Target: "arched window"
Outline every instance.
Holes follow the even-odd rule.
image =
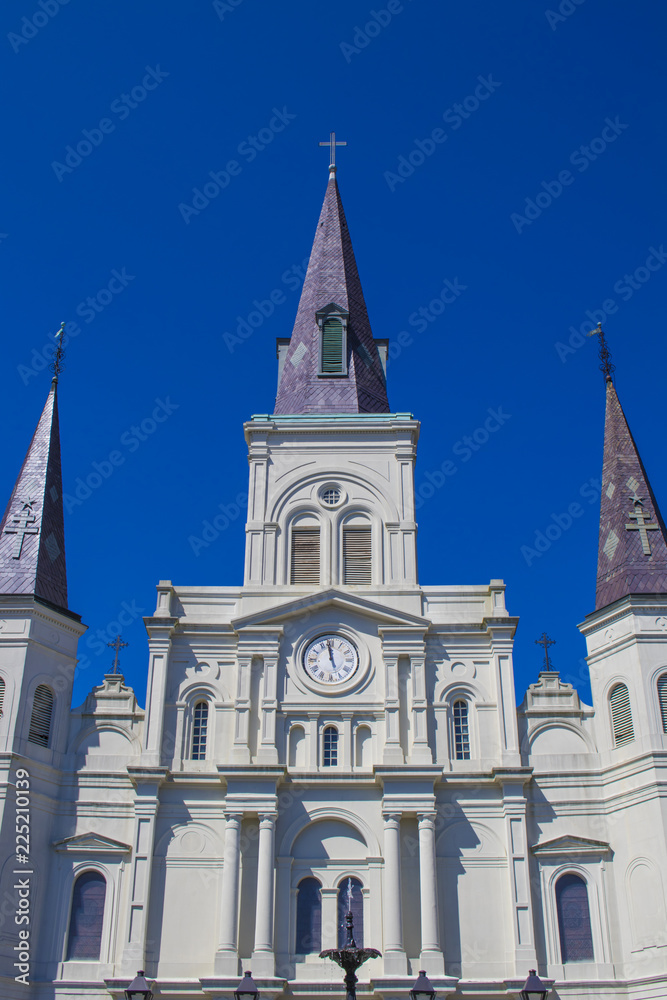
[[[325,320],[322,325],[321,346],[321,363],[320,374],[345,374],[345,364],[344,349],[345,341],[343,323],[336,317]]]
[[[306,525],[292,527],[291,542],[290,583],[295,584],[311,584],[320,585],[320,528],[310,523]]]
[[[95,871],[89,871],[80,875],[75,882],[73,893],[67,947],[66,960],[80,960],[97,961],[100,957],[106,887],[106,881],[100,873]]]
[[[344,878],[339,884],[338,893],[338,948],[344,948],[347,936],[347,926],[346,919],[348,911],[352,912],[353,920],[353,932],[355,942],[358,948],[363,948],[363,885],[356,877]]]
[[[455,759],[460,760],[466,760],[470,759],[470,745],[469,732],[468,705],[466,701],[462,699],[458,699],[453,705],[454,743],[455,741]]]
[[[323,738],[323,767],[336,766],[338,762],[338,731],[335,726],[328,726],[324,729]]]
[[[628,689],[625,684],[619,683],[612,689],[610,696],[610,706],[615,747],[634,741],[634,733]]]
[[[289,736],[289,766],[297,768],[305,768],[306,764],[305,741],[305,732],[303,726],[297,726],[292,727]]]
[[[193,719],[192,750],[191,758],[194,760],[204,760],[206,757],[206,749],[208,725],[208,717],[209,709],[207,701],[200,701],[195,705]]]
[[[28,740],[43,747],[48,747],[50,737],[53,706],[53,694],[48,686],[41,684],[36,688],[33,699],[33,705]]]
[[[658,697],[662,722],[663,732],[667,733],[667,672],[658,679],[657,685]]]
[[[4,700],[5,690],[5,683],[4,679],[0,676],[0,718],[2,715],[2,708]]]
[[[372,583],[372,535],[371,526],[365,517],[352,515],[343,526],[343,583],[347,585],[366,585]]]
[[[594,961],[594,956],[588,897],[586,884],[581,877],[572,873],[568,873],[561,876],[556,884],[556,899],[561,949],[561,957],[562,963]]]
[[[297,893],[296,946],[296,954],[320,953],[321,949],[321,906],[320,883],[315,877],[306,877],[299,883]]]

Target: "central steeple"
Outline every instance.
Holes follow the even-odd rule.
[[[331,171],[312,249],[292,335],[281,362],[275,414],[388,413],[390,409],[387,397],[385,374],[377,344],[372,334],[351,240],[333,167]]]

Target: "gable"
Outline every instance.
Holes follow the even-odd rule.
[[[325,591],[308,595],[232,620],[232,627],[237,630],[256,626],[279,625],[292,618],[327,608],[333,608],[341,615],[356,613],[375,620],[378,624],[386,626],[403,626],[428,628],[430,623],[427,619],[388,607],[335,588],[331,588]]]

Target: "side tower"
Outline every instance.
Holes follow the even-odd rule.
[[[588,615],[579,629],[586,636],[600,765],[609,805],[608,827],[614,854],[612,873],[615,894],[621,903],[617,920],[611,930],[614,952],[621,957],[616,974],[631,979],[664,974],[664,950],[667,944],[664,872],[667,868],[667,825],[662,797],[667,731],[667,538],[665,524],[617,394],[603,332],[598,329],[605,380],[606,408],[595,612]]]
[[[69,729],[69,714],[78,640],[85,630],[78,615],[68,610],[56,374],[0,526],[0,693],[2,713],[0,717],[0,838],[1,874],[0,890],[3,900],[18,898],[14,888],[17,844],[15,793],[19,776],[22,802],[29,814],[30,837],[25,841],[30,885],[30,905],[33,917],[30,927],[31,955],[38,944],[33,929],[44,902],[51,849],[50,834]],[[15,989],[17,930],[13,916],[0,927],[0,982],[7,984],[2,995],[13,996],[8,990]]]

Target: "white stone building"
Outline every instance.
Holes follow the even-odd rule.
[[[74,711],[69,707],[78,640],[86,628],[67,606],[56,378],[0,528],[0,790],[0,993],[5,1000],[119,997],[138,969],[145,969],[157,995],[174,999],[227,997],[248,967],[265,997],[341,995],[341,970],[317,956],[337,944],[343,913],[351,905],[357,941],[383,952],[359,972],[363,997],[405,997],[419,969],[425,969],[439,994],[484,999],[517,993],[532,967],[564,997],[658,998],[667,990],[667,926],[664,883],[667,866],[667,549],[665,527],[609,377],[607,395],[597,606],[581,627],[588,644],[594,706],[588,708],[556,672],[544,671],[516,709],[511,645],[517,621],[506,608],[504,583],[420,587],[417,576],[413,475],[419,425],[411,414],[390,412],[385,385],[386,342],[372,337],[334,172],[330,177],[292,338],[278,343],[280,378],[274,414],[255,415],[244,425],[251,461],[244,586],[184,587],[160,580],[155,614],[146,620],[150,652],[145,710],[120,676],[111,674]]]

